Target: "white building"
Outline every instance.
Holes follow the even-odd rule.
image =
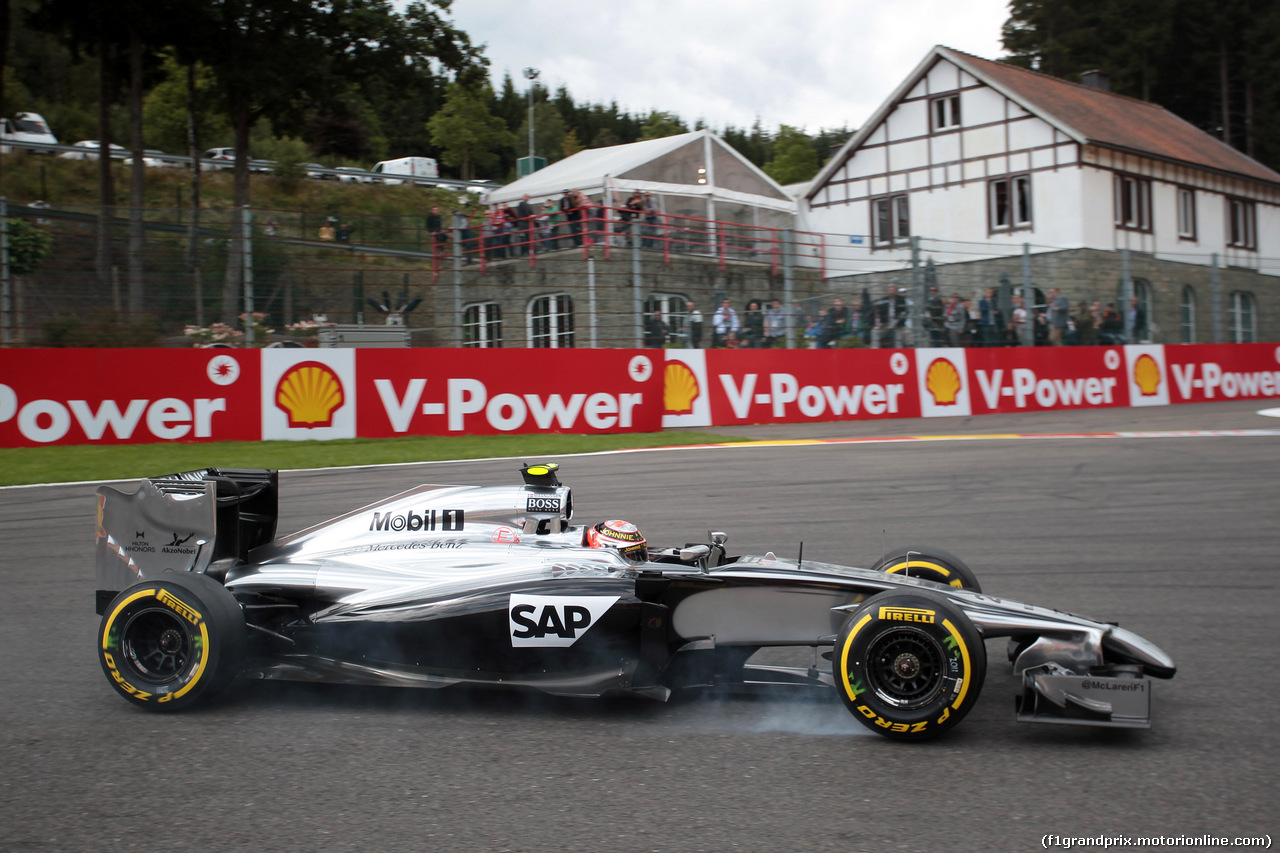
[[[1133,250],[1157,259],[1208,265],[1215,254],[1220,265],[1280,276],[1280,175],[1154,104],[941,47],[935,47],[815,178],[801,200],[798,229],[827,235],[826,274],[830,277],[884,269],[885,261],[905,261],[911,235],[971,259],[986,250],[993,256],[1013,253],[1030,243],[1033,253],[1068,249]]]

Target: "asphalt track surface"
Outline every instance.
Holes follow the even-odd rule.
[[[1181,666],[1176,679],[1155,684],[1152,730],[1140,732],[1020,724],[1013,721],[1014,684],[1001,641],[988,642],[989,674],[975,711],[946,738],[922,744],[895,744],[867,732],[834,700],[693,696],[670,702],[557,700],[504,693],[239,685],[208,707],[171,716],[137,711],[111,692],[93,653],[92,485],[0,489],[1,601],[0,847],[6,850],[843,851],[1040,849],[1042,836],[1242,836],[1277,835],[1279,593],[1280,435],[1214,437],[989,439],[684,450],[563,458],[563,479],[574,488],[578,520],[628,517],[659,544],[699,540],[708,528],[729,530],[735,551],[793,554],[803,539],[806,558],[866,565],[895,544],[937,544],[965,557],[990,593],[1118,621],[1167,649]],[[1256,416],[1254,404],[1228,403],[1160,409],[735,430],[761,438],[1017,433],[1104,433],[1129,430],[1275,430],[1280,421]],[[511,460],[284,474],[280,531],[288,532],[421,482],[513,483],[517,471]]]

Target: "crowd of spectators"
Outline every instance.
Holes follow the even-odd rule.
[[[993,288],[987,288],[976,301],[955,292],[946,299],[932,286],[923,317],[930,347],[997,347],[1025,345],[1024,331],[1030,322],[1033,346],[1107,345],[1144,340],[1147,332],[1145,316],[1136,297],[1130,307],[1131,338],[1126,338],[1125,320],[1113,303],[1079,301],[1074,308],[1056,287],[1050,290],[1046,304],[1027,311],[1021,293],[1013,293],[1009,313],[1001,308]],[[810,314],[797,300],[788,313],[781,301],[749,300],[741,311],[726,297],[712,314],[709,347],[735,349],[785,346],[789,313],[800,347],[819,349],[849,346],[872,347],[909,347],[916,343],[909,333],[909,302],[891,285],[887,295],[874,303],[865,293],[859,308],[849,308],[841,297],[832,298],[830,305]],[[669,323],[658,309],[644,319],[646,346],[660,347],[669,344],[699,348],[703,345],[703,315],[690,300],[682,322]]]

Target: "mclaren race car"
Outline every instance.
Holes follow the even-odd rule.
[[[238,677],[434,688],[462,685],[533,689],[560,696],[636,695],[664,700],[676,690],[707,686],[744,690],[766,686],[835,690],[858,721],[889,738],[922,739],[950,730],[974,707],[985,678],[987,638],[1007,638],[1013,670],[1022,678],[1018,720],[1138,728],[1149,727],[1151,679],[1173,677],[1175,662],[1152,643],[1117,625],[986,595],[964,562],[937,548],[899,549],[867,569],[759,555],[730,556],[723,533],[711,532],[706,542],[652,551],[639,530],[623,521],[574,526],[572,491],[560,483],[555,464],[522,467],[523,484],[500,487],[423,485],[288,536],[276,539],[278,480],[273,470],[208,469],[147,479],[132,493],[105,486],[98,489],[96,544],[98,657],[111,686],[130,703],[154,711],[176,710],[206,700]],[[811,648],[814,666],[757,665],[752,655],[771,647]]]

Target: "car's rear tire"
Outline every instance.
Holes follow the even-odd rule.
[[[132,704],[154,711],[176,711],[217,694],[238,673],[246,647],[246,630],[243,612],[231,594],[217,581],[200,573],[167,571],[158,578],[137,584],[118,594],[105,610],[98,637],[98,658],[112,687]]]
[[[975,575],[963,561],[947,551],[931,546],[914,548],[900,548],[892,550],[872,567],[872,571],[882,571],[939,582],[957,588],[981,592],[981,587]]]
[[[832,660],[836,686],[843,702],[858,720],[872,730],[892,739],[917,740],[938,736],[959,723],[977,701],[985,677],[986,655],[981,636],[962,611],[937,592],[911,589],[893,589],[874,595],[846,619],[836,639]]]

